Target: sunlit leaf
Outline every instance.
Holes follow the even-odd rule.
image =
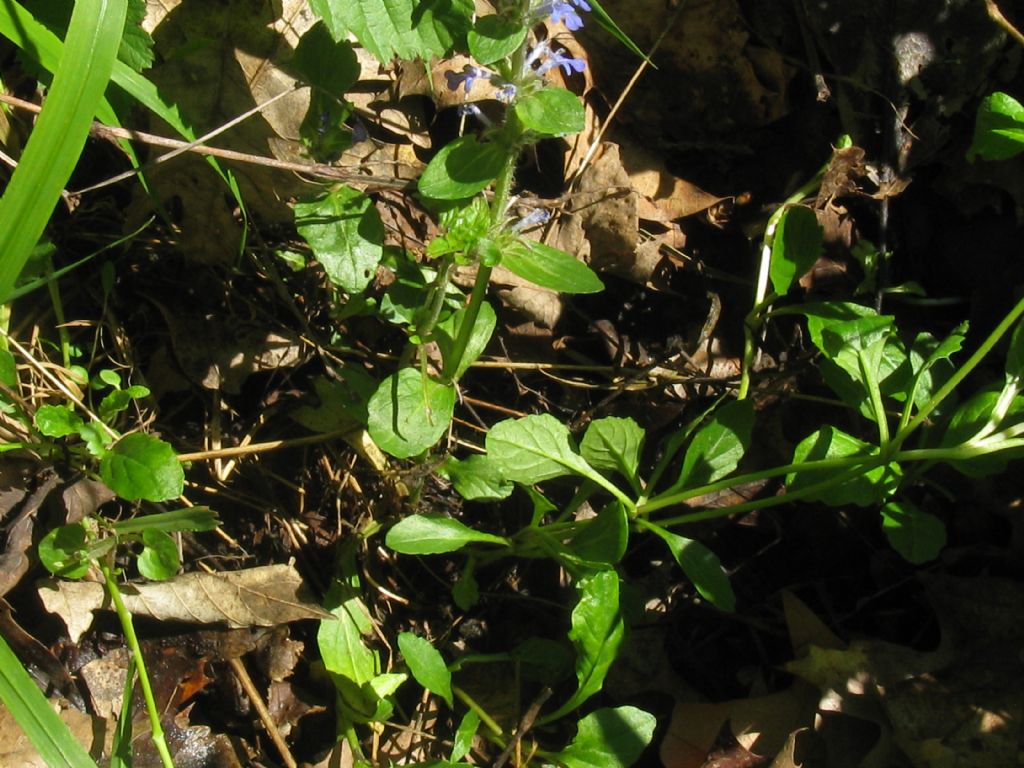
[[[401,632],[398,637],[398,646],[415,680],[425,688],[442,698],[451,709],[453,705],[453,696],[451,684],[451,674],[441,654],[428,640],[410,632]]]
[[[406,458],[418,455],[435,445],[448,429],[454,412],[455,392],[453,387],[423,376],[420,370],[415,368],[404,368],[383,381],[369,401],[367,426],[370,435],[380,449],[397,458]]]
[[[134,433],[119,440],[102,456],[99,473],[107,486],[122,498],[130,501],[143,500],[157,502],[179,497],[183,492],[184,473],[173,449],[168,443],[146,434]]]
[[[472,543],[507,545],[508,541],[502,537],[475,530],[457,520],[437,515],[412,515],[400,521],[389,530],[385,540],[386,545],[391,549],[402,554],[419,555],[438,554],[456,551]]]
[[[893,548],[910,563],[921,564],[935,559],[946,545],[946,528],[942,521],[935,516],[919,509],[914,505],[907,502],[890,502],[881,509],[883,531]]]

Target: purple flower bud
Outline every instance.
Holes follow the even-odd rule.
[[[510,229],[514,232],[518,233],[538,225],[545,223],[551,218],[551,214],[550,210],[542,208],[537,208],[519,220],[511,224]]]

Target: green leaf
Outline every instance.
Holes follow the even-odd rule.
[[[412,675],[421,686],[438,695],[445,701],[449,708],[453,708],[453,695],[451,685],[451,674],[440,652],[426,639],[409,632],[401,632],[398,637],[398,645]]]
[[[639,758],[653,737],[656,721],[654,715],[629,705],[612,709],[599,709],[580,720],[576,736],[568,747],[551,757],[568,768],[630,768]]]
[[[360,70],[356,55],[351,43],[345,39],[336,43],[325,26],[321,21],[308,30],[301,38],[291,61],[291,65],[307,83],[338,99],[342,98],[359,77]]]
[[[480,304],[479,312],[473,330],[458,367],[456,371],[449,371],[448,367],[460,329],[468,311],[468,307],[463,308],[441,321],[435,328],[435,338],[446,365],[444,374],[453,380],[459,380],[474,361],[484,352],[496,326],[497,320],[496,314],[488,302],[484,301]]]
[[[522,45],[528,31],[525,25],[512,21],[495,14],[480,17],[466,36],[471,56],[481,65],[489,65],[511,54]]]
[[[806,495],[804,499],[821,501],[832,506],[855,504],[859,506],[871,506],[885,500],[898,488],[903,473],[897,463],[886,466],[878,466],[853,478]],[[798,444],[794,451],[793,464],[799,464],[804,462],[860,456],[867,460],[878,453],[878,449],[828,424],[814,432]],[[788,492],[794,492],[827,481],[841,470],[828,468],[817,470],[798,470],[787,477]]]
[[[317,636],[320,653],[325,667],[332,675],[343,711],[357,722],[368,722],[378,710],[379,697],[370,685],[379,672],[378,656],[364,643],[364,636],[372,632],[372,623],[355,586],[335,581],[325,600],[325,606],[336,619],[321,621]]]
[[[139,72],[152,66],[155,57],[153,51],[154,42],[152,36],[142,27],[146,14],[146,0],[129,0],[127,9],[125,25],[118,53],[118,59],[135,71]]]
[[[51,703],[47,700],[12,651],[4,638],[0,634],[0,697],[10,713],[36,749],[43,764],[52,768],[96,768],[97,764],[71,733],[68,727],[60,718]],[[8,734],[8,743],[15,739],[15,734]]]
[[[517,100],[515,107],[516,115],[525,128],[545,136],[563,136],[583,131],[585,118],[584,108],[580,97],[563,88],[548,87],[529,94]]]
[[[909,352],[909,357],[914,374],[912,383],[909,388],[912,400],[911,405],[929,401],[933,395],[952,373],[952,365],[946,362],[962,348],[968,324],[964,322],[956,328],[941,342],[936,341],[931,334],[921,333],[916,337]]]
[[[452,588],[452,596],[457,606],[463,611],[467,611],[479,601],[479,587],[475,577],[475,561],[471,556]]]
[[[316,201],[295,204],[295,219],[298,232],[310,245],[316,258],[324,268],[331,282],[349,294],[361,293],[372,280],[383,253],[384,227],[371,199],[356,189],[341,187]]]
[[[397,458],[406,458],[418,455],[435,445],[448,429],[454,412],[455,392],[453,387],[423,376],[417,368],[404,368],[383,381],[369,401],[367,428],[374,442],[384,451]]]
[[[614,565],[619,562],[625,553],[628,544],[629,532],[629,518],[625,508],[619,501],[614,501],[603,508],[595,518],[575,524],[578,530],[572,537],[567,545],[572,554],[586,562],[603,565]]]
[[[0,384],[12,389],[17,389],[19,382],[15,358],[9,350],[0,348]]]
[[[470,197],[486,188],[504,168],[508,159],[508,151],[495,142],[481,143],[471,136],[463,136],[445,145],[431,160],[418,182],[418,189],[423,196],[438,200],[458,200]]]
[[[634,488],[638,487],[639,461],[645,435],[644,431],[632,418],[606,417],[594,421],[589,425],[580,443],[580,454],[590,465],[600,470],[616,471],[626,478]]]
[[[90,454],[95,457],[102,457],[107,451],[108,445],[113,442],[113,438],[97,422],[90,422],[81,424],[78,430],[79,436],[85,443],[87,449]]]
[[[959,406],[953,414],[939,445],[950,448],[962,445],[974,438],[989,422],[1000,399],[1000,388],[981,391]],[[1005,471],[1008,460],[1019,457],[1021,451],[1009,450],[978,455],[966,460],[951,461],[948,463],[960,472],[971,477],[983,477]],[[1003,429],[1024,422],[1024,397],[1018,395],[1011,402],[1004,418],[999,426]]]
[[[967,158],[970,162],[979,157],[985,160],[1004,160],[1015,156],[1024,150],[1024,106],[1006,93],[996,92],[984,99],[978,111],[972,143],[967,152]]]
[[[354,365],[348,365],[329,378],[325,376],[314,379],[313,386],[319,404],[303,406],[291,415],[301,425],[314,432],[324,433],[364,427],[368,419],[367,405],[378,386],[378,382],[363,369]]]
[[[601,689],[609,668],[616,658],[625,634],[625,625],[619,609],[619,575],[613,570],[604,570],[580,581],[578,587],[580,598],[572,613],[569,637],[576,650],[576,674],[578,682],[577,691],[557,710],[543,718],[543,722],[550,722],[559,718],[576,708]]]
[[[680,481],[684,487],[695,487],[711,483],[733,472],[744,455],[750,443],[754,419],[753,405],[749,399],[730,403],[718,409],[708,424],[698,431],[687,449],[680,474]]]
[[[157,438],[141,433],[134,433],[120,439],[102,457],[100,467],[101,478],[106,485],[120,497],[129,501],[145,500],[156,502],[164,501],[181,496],[183,490],[184,474],[173,448],[167,443]]]
[[[176,541],[167,533],[161,530],[147,529],[141,534],[144,547],[137,561],[139,573],[145,578],[156,581],[169,579],[177,573],[180,567],[180,561]]]
[[[40,237],[82,151],[94,116],[101,103],[113,69],[126,19],[127,0],[81,0],[75,3],[59,65],[47,94],[47,99],[0,202],[0,296],[8,296]],[[9,7],[2,13],[9,14],[14,10]]]
[[[915,505],[905,502],[890,502],[881,509],[883,530],[892,547],[907,561],[914,564],[921,564],[935,559],[946,545],[946,528],[942,521],[932,514],[919,510]]]
[[[128,391],[120,389],[116,389],[109,393],[101,400],[98,414],[101,420],[108,422],[112,417],[128,408],[133,399]]]
[[[87,533],[83,524],[79,522],[55,528],[46,534],[38,545],[38,554],[41,563],[54,575],[70,579],[81,579],[88,571],[89,567],[88,550],[89,550]]]
[[[822,253],[823,239],[823,231],[813,210],[805,206],[796,205],[787,208],[778,222],[771,247],[770,275],[774,290],[779,295],[785,295],[796,281],[810,270]]]
[[[568,294],[596,293],[602,291],[604,286],[597,274],[581,261],[568,253],[541,243],[520,239],[515,239],[503,250],[501,265],[520,277],[542,287]]]
[[[548,413],[499,422],[491,429],[486,438],[487,455],[506,479],[525,484],[532,484],[573,473],[587,476],[595,471],[572,447],[568,428]]]
[[[495,465],[485,456],[473,455],[463,460],[459,460],[454,457],[449,457],[440,468],[439,472],[451,481],[455,489],[464,499],[474,501],[498,501],[509,497],[514,489],[513,484],[502,476]]]
[[[133,518],[113,522],[109,527],[118,534],[124,535],[142,532],[148,530],[155,530],[167,532],[200,531],[206,531],[215,529],[219,523],[218,515],[207,507],[198,506],[165,512],[143,515]]]
[[[389,530],[384,543],[391,549],[402,554],[417,555],[439,554],[456,551],[472,543],[494,544],[508,547],[509,541],[502,537],[478,531],[454,519],[435,515],[412,515],[400,521]]]
[[[310,6],[316,14],[323,18],[335,40],[343,40],[350,31],[381,63],[386,63],[396,56],[403,59],[444,57],[455,43],[464,38],[470,27],[474,5],[472,0],[361,0],[310,0]]]
[[[666,543],[673,557],[701,595],[711,603],[723,611],[730,612],[735,611],[735,596],[728,577],[717,556],[701,543],[673,533],[660,526],[648,523],[643,526],[650,529]]]
[[[45,436],[55,438],[64,437],[73,434],[78,434],[84,422],[68,405],[42,405],[36,411],[34,418],[37,429]]]
[[[468,709],[460,722],[453,739],[453,745],[450,760],[456,763],[468,755],[472,748],[474,738],[482,721],[476,710]]]

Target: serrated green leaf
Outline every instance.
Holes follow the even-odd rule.
[[[618,471],[636,489],[638,482],[639,461],[645,435],[644,431],[632,418],[606,417],[594,421],[589,425],[580,443],[580,454],[590,465],[600,470]]]
[[[771,248],[770,275],[774,290],[778,295],[785,295],[796,281],[810,270],[821,254],[823,245],[823,231],[813,210],[805,206],[788,206],[777,225]]]
[[[576,692],[557,710],[543,718],[543,722],[550,722],[566,714],[579,706],[602,688],[608,670],[617,656],[625,634],[625,625],[619,609],[619,575],[613,570],[604,570],[580,581],[578,587],[580,598],[572,613],[569,637],[577,651],[575,667],[578,684]]]
[[[177,545],[174,539],[164,531],[148,528],[143,531],[142,540],[144,547],[137,561],[139,572],[145,578],[156,581],[169,579],[177,573],[180,567],[180,562]]]
[[[419,192],[425,197],[440,200],[459,200],[471,197],[486,188],[504,168],[508,159],[508,151],[495,142],[481,143],[471,136],[463,136],[445,145],[431,160],[418,181]]]
[[[832,506],[855,504],[859,506],[871,506],[885,500],[898,488],[903,472],[897,464],[885,466],[879,466],[853,478],[805,496],[806,499],[821,501]],[[814,432],[798,444],[794,451],[793,464],[813,461],[861,456],[867,459],[877,453],[877,448],[839,430],[828,424]],[[838,470],[824,469],[820,470],[798,470],[787,477],[788,491],[792,492],[827,481]]]
[[[1024,108],[1019,101],[1005,93],[996,92],[984,99],[978,110],[972,142],[967,152],[967,158],[970,162],[979,157],[985,160],[1004,160],[1015,156],[1024,150]]]
[[[584,108],[580,97],[563,88],[549,87],[529,94],[517,100],[514,111],[524,127],[541,135],[558,137],[577,133],[583,130],[585,119]]]
[[[78,433],[84,423],[82,419],[67,405],[42,405],[36,411],[34,418],[35,425],[40,432],[47,437],[58,438]]]
[[[164,501],[181,496],[183,490],[184,474],[173,448],[167,443],[155,437],[141,433],[134,433],[120,439],[103,455],[100,465],[101,478],[112,491],[122,498],[131,501],[144,500],[156,502]]]
[[[87,531],[81,522],[54,528],[41,539],[37,550],[40,561],[51,573],[62,578],[79,579],[86,575],[89,569]]]
[[[536,242],[520,239],[513,241],[503,249],[501,265],[520,277],[543,287],[563,293],[574,294],[596,293],[603,290],[604,286],[597,274],[581,261],[564,251]]]
[[[384,64],[396,56],[405,59],[444,57],[456,42],[463,38],[470,27],[474,6],[472,0],[429,0],[417,2],[411,0],[310,0],[310,6],[316,14],[323,18],[335,40],[343,40],[350,31],[367,50]]]
[[[154,58],[153,48],[154,44],[153,38],[142,26],[145,19],[147,7],[146,0],[129,0],[124,30],[118,52],[118,59],[139,73],[153,65]]]
[[[296,226],[300,234],[310,245],[316,258],[324,268],[331,282],[350,294],[361,293],[372,280],[383,253],[384,228],[379,215],[369,197],[354,189],[342,187],[312,202],[295,204]]]
[[[471,56],[481,65],[489,65],[510,55],[522,45],[528,31],[525,25],[491,14],[479,18],[467,35],[467,40]]]
[[[486,438],[487,455],[506,479],[525,484],[532,484],[573,473],[586,476],[595,470],[571,447],[568,428],[548,413],[499,422],[491,429]]]
[[[551,757],[568,768],[630,768],[638,759],[652,739],[657,721],[654,715],[629,705],[612,709],[599,709],[579,721],[577,734],[568,747]]]
[[[914,505],[907,502],[890,502],[881,509],[883,531],[893,548],[907,561],[914,564],[922,564],[936,558],[946,545],[946,528],[942,521],[934,515],[920,510]]]
[[[643,527],[650,529],[666,543],[674,559],[702,596],[712,604],[724,611],[731,612],[735,611],[735,595],[728,577],[718,557],[701,543],[676,534],[656,525],[647,524]]]
[[[374,442],[384,451],[397,458],[406,458],[418,455],[435,445],[448,429],[454,412],[455,392],[453,387],[423,376],[417,368],[405,368],[384,380],[369,400],[367,429]]]
[[[391,549],[402,554],[419,555],[438,554],[452,552],[474,543],[493,544],[505,546],[509,544],[508,540],[502,537],[475,530],[455,519],[434,515],[412,515],[400,521],[389,530],[384,543]]]
[[[750,444],[754,420],[753,405],[749,399],[730,403],[718,409],[708,424],[701,428],[694,437],[685,454],[680,476],[683,487],[694,487],[714,482],[735,470]]]
[[[514,488],[513,484],[501,475],[496,466],[486,456],[472,455],[462,461],[450,456],[441,467],[439,471],[451,481],[456,491],[465,499],[473,501],[497,501],[507,498],[512,492]]]
[[[439,696],[445,701],[450,709],[453,705],[453,695],[451,685],[451,674],[440,652],[426,639],[409,632],[401,632],[398,637],[398,646],[415,680],[423,687]]]
[[[338,99],[342,98],[359,77],[360,69],[355,52],[350,42],[346,40],[335,42],[323,22],[319,22],[302,35],[291,61],[291,65],[307,83]]]

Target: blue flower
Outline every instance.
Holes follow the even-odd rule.
[[[447,83],[449,89],[456,92],[460,86],[464,86],[465,93],[468,95],[477,79],[490,79],[494,77],[494,73],[480,67],[470,65],[466,65],[461,72],[449,71],[444,73]]]
[[[568,76],[574,72],[579,73],[583,72],[586,66],[586,62],[582,59],[570,57],[563,53],[556,51],[551,51],[544,62],[539,65],[536,69],[537,75],[542,75],[556,67],[561,67],[565,75]]]
[[[583,21],[576,9],[590,12],[591,8],[587,0],[547,0],[539,5],[536,10],[539,16],[550,16],[553,23],[563,22],[568,29],[572,31],[579,30],[583,25]]]

